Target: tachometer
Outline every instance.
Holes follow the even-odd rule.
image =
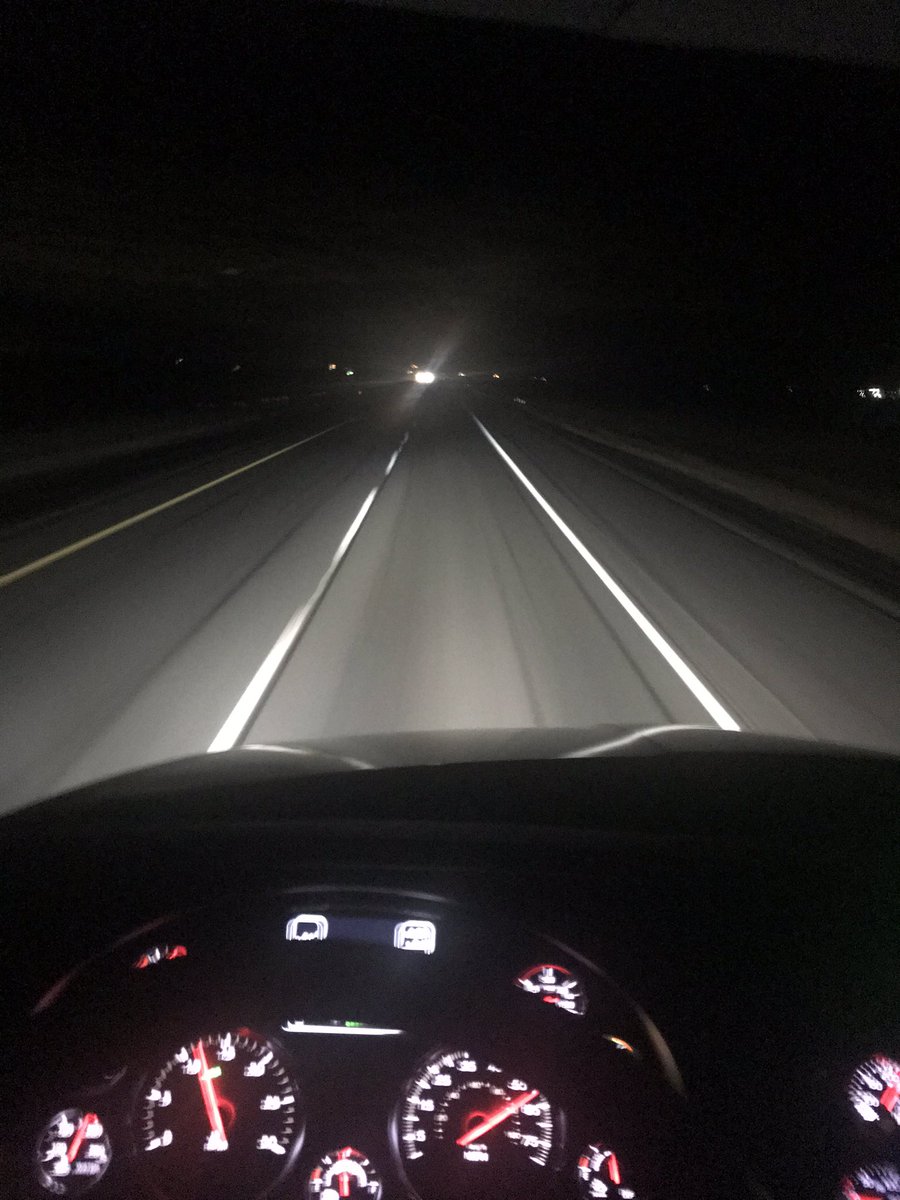
[[[855,1111],[866,1122],[894,1129],[900,1124],[900,1064],[884,1055],[875,1055],[859,1066],[853,1073],[848,1088],[848,1096]]]
[[[244,1030],[207,1035],[185,1042],[151,1077],[141,1099],[138,1120],[138,1147],[145,1170],[160,1191],[179,1200],[216,1195],[240,1195],[249,1198],[264,1192],[280,1178],[300,1143],[303,1127],[299,1090],[280,1062],[273,1046]]]
[[[463,1051],[452,1051],[429,1058],[412,1082],[402,1100],[397,1119],[397,1137],[401,1165],[410,1184],[423,1200],[443,1200],[458,1196],[502,1198],[539,1195],[541,1173],[553,1163],[562,1138],[561,1118],[540,1090],[485,1058]]]

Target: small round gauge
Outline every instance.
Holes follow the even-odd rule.
[[[99,1181],[106,1171],[111,1158],[110,1143],[101,1120],[96,1113],[73,1108],[59,1111],[45,1127],[40,1136],[35,1150],[38,1181],[44,1189],[55,1195],[79,1195]]]
[[[551,964],[538,964],[524,972],[516,978],[516,986],[529,993],[540,996],[543,1002],[554,1006],[561,1010],[577,1015],[584,1015],[587,1008],[587,998],[581,981],[570,971],[562,966]]]
[[[359,1151],[350,1146],[346,1146],[322,1157],[310,1175],[307,1187],[309,1197],[324,1200],[340,1200],[350,1196],[368,1197],[372,1200],[379,1200],[382,1189],[381,1180],[370,1160]]]
[[[604,1200],[610,1196],[621,1200],[634,1200],[636,1192],[625,1177],[618,1156],[606,1146],[600,1143],[591,1143],[579,1157],[576,1167],[576,1173],[580,1195],[587,1200]]]
[[[274,1046],[245,1030],[206,1035],[184,1043],[150,1077],[140,1101],[136,1127],[143,1168],[161,1193],[184,1200],[202,1196],[239,1194],[249,1199],[267,1190],[281,1177],[299,1146],[303,1128],[299,1090],[279,1060]]]
[[[541,1171],[552,1162],[562,1139],[561,1119],[541,1091],[487,1059],[460,1050],[432,1056],[415,1076],[400,1104],[397,1121],[397,1137],[401,1164],[411,1188],[429,1200],[446,1200],[457,1196],[501,1198],[534,1194]]]
[[[865,1122],[895,1130],[900,1123],[900,1063],[882,1055],[875,1055],[863,1063],[853,1072],[848,1088],[848,1096],[854,1110]]]
[[[900,1200],[900,1171],[896,1166],[889,1164],[881,1164],[857,1170],[843,1180],[839,1194],[840,1200]]]

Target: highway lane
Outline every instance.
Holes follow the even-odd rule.
[[[313,588],[343,532],[399,436],[394,408],[387,404],[381,419],[357,419],[0,589],[0,745],[0,796],[7,806],[88,777],[204,749],[303,590]],[[175,497],[278,448],[255,439],[242,450],[237,446],[215,464],[207,458],[60,514],[49,520],[6,531],[2,543],[4,572]],[[281,433],[282,446],[334,424],[329,414],[314,427]]]
[[[591,726],[598,723],[658,724],[672,721],[710,723],[709,717],[639,630],[536,509],[462,406],[431,392],[422,401],[401,458],[324,605],[294,653],[248,735],[258,742],[401,730]]]
[[[739,533],[727,515],[724,520],[660,489],[651,478],[641,481],[640,464],[625,473],[596,449],[522,419],[498,417],[508,445],[577,528],[589,530],[608,567],[679,646],[687,650],[693,667],[714,684],[717,695],[746,729],[831,740],[900,752],[900,732],[896,719],[900,697],[900,625],[892,616],[831,580],[830,573],[816,574],[786,545],[780,554],[767,539],[761,542],[750,529]]]
[[[0,589],[0,667],[2,674],[0,794],[6,806],[100,775],[210,747],[289,623],[319,586],[373,488],[380,488],[297,643],[286,647],[280,666],[242,735],[248,741],[277,741],[396,731],[674,722],[715,724],[718,710],[743,728],[842,740],[900,750],[900,626],[891,618],[785,558],[627,475],[509,406],[451,383],[385,397],[359,418]],[[166,488],[158,482],[24,532],[20,549],[33,553],[163,497]],[[205,465],[182,474],[173,493],[221,473]],[[497,450],[499,445],[530,481],[543,507]],[[2,547],[5,565],[18,545],[9,539]],[[467,409],[472,406],[495,446]]]

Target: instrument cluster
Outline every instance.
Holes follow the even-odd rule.
[[[28,1046],[5,1089],[17,1094],[0,1163],[4,1195],[37,1200],[50,1196],[168,1200],[365,1200],[521,1200],[658,1200],[740,1194],[739,1170],[709,1138],[685,1099],[677,1068],[659,1032],[615,983],[577,950],[498,917],[424,896],[356,890],[280,894],[217,906],[159,921],[73,970],[46,993],[32,1015]],[[900,1200],[900,1061],[879,1049],[846,1065],[845,1083],[833,1087],[827,1175],[838,1200]]]
[[[46,1196],[153,1197],[157,1200],[256,1200],[260,1197],[447,1200],[451,1197],[643,1198],[704,1194],[676,1069],[656,1029],[604,974],[578,952],[501,920],[427,898],[398,894],[321,892],[278,896],[161,921],[75,970],[48,992],[34,1011],[27,1071],[17,1081],[21,1097],[9,1194],[36,1200]]]

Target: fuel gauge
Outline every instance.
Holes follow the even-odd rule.
[[[566,968],[553,964],[537,964],[524,972],[515,981],[517,987],[529,993],[540,996],[544,1003],[576,1015],[584,1015],[587,1008],[587,998],[581,980]]]

